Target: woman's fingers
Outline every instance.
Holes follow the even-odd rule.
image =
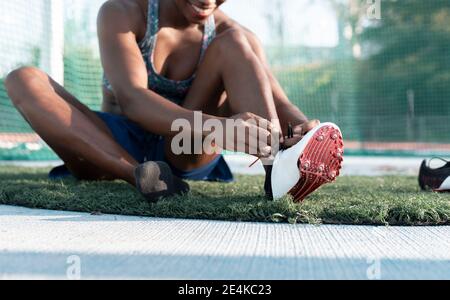
[[[246,121],[242,124],[248,134],[246,137],[245,141],[239,141],[245,143],[246,153],[260,157],[265,158],[272,156],[272,144],[279,142],[279,130],[277,130],[273,123],[268,120],[256,115],[252,113],[245,113],[238,116]]]
[[[274,154],[273,151],[275,149],[279,150],[280,146],[280,142],[282,135],[281,130],[271,122],[259,116],[253,115],[253,120],[256,120],[259,128],[258,140],[260,145],[259,150],[261,154],[260,157],[267,158]]]
[[[302,135],[295,135],[294,138],[289,139],[287,138],[284,139],[283,145],[285,148],[289,148],[294,146],[302,140],[304,136]]]
[[[227,138],[227,145],[233,144],[234,148],[232,151],[244,152],[248,154],[255,155],[261,158],[267,158],[271,156],[274,149],[272,148],[279,148],[280,142],[285,148],[289,148],[295,145],[310,131],[320,125],[320,120],[315,120],[309,121],[293,128],[294,133],[294,137],[290,139],[282,137],[280,130],[271,122],[263,118],[252,113],[242,113],[231,118],[237,121],[236,124],[235,133],[237,130],[238,135],[231,139]]]
[[[245,113],[238,116],[240,117],[245,121],[256,124],[257,126],[265,129],[269,131],[270,132],[275,128],[274,124],[268,120],[261,117],[252,113]]]
[[[318,120],[313,120],[305,123],[299,126],[296,126],[293,131],[294,131],[294,137],[289,139],[290,138],[285,137],[282,142],[284,148],[289,148],[294,146],[303,139],[306,134],[321,124],[322,123]]]
[[[269,158],[272,154],[272,146],[276,147],[279,145],[281,133],[273,123],[263,118],[252,113],[242,113],[231,118],[235,120],[235,137],[231,140],[229,135],[227,138],[227,145],[231,142],[234,146],[235,150],[233,151],[243,152],[263,158]]]
[[[271,144],[272,146],[272,133],[265,128],[256,126],[253,124],[249,124],[249,135],[247,140],[248,144],[250,150],[255,150],[257,151],[249,154],[256,155],[260,157],[270,157],[272,150]]]
[[[313,130],[313,129],[321,124],[322,123],[318,120],[312,120],[307,122],[302,125],[302,135],[306,135],[309,131]]]
[[[257,122],[258,126],[259,127],[266,130],[270,132],[272,132],[275,128],[274,124],[268,120],[258,116],[254,116],[256,117],[254,118]]]

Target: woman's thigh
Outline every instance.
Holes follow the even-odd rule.
[[[201,63],[196,73],[196,77],[183,105],[186,109],[199,110],[212,115],[227,116],[248,112],[254,113],[264,118],[271,119],[274,105],[273,94],[264,62],[253,49],[246,35],[242,30],[230,29],[217,36],[207,50]]]

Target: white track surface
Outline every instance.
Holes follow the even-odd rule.
[[[26,209],[0,205],[0,279],[67,279],[67,271],[72,265],[71,256],[78,256],[80,260],[81,279],[119,278],[134,279],[450,279],[450,227],[399,228],[371,227],[284,225],[177,220],[114,216],[92,216],[87,214]]]

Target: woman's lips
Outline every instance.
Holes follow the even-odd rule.
[[[189,2],[190,7],[192,8],[194,13],[197,17],[204,18],[208,17],[214,11],[215,7],[203,8],[201,8],[195,5],[191,2]]]

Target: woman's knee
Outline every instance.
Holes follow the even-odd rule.
[[[16,104],[21,101],[21,98],[15,96],[19,93],[35,84],[37,80],[42,81],[48,76],[44,72],[34,67],[22,67],[13,71],[8,74],[5,80],[5,87],[13,103]]]
[[[246,57],[249,56],[254,56],[254,53],[250,43],[243,29],[229,29],[216,36],[210,47],[214,51],[218,51],[221,57],[228,57],[238,55]]]

